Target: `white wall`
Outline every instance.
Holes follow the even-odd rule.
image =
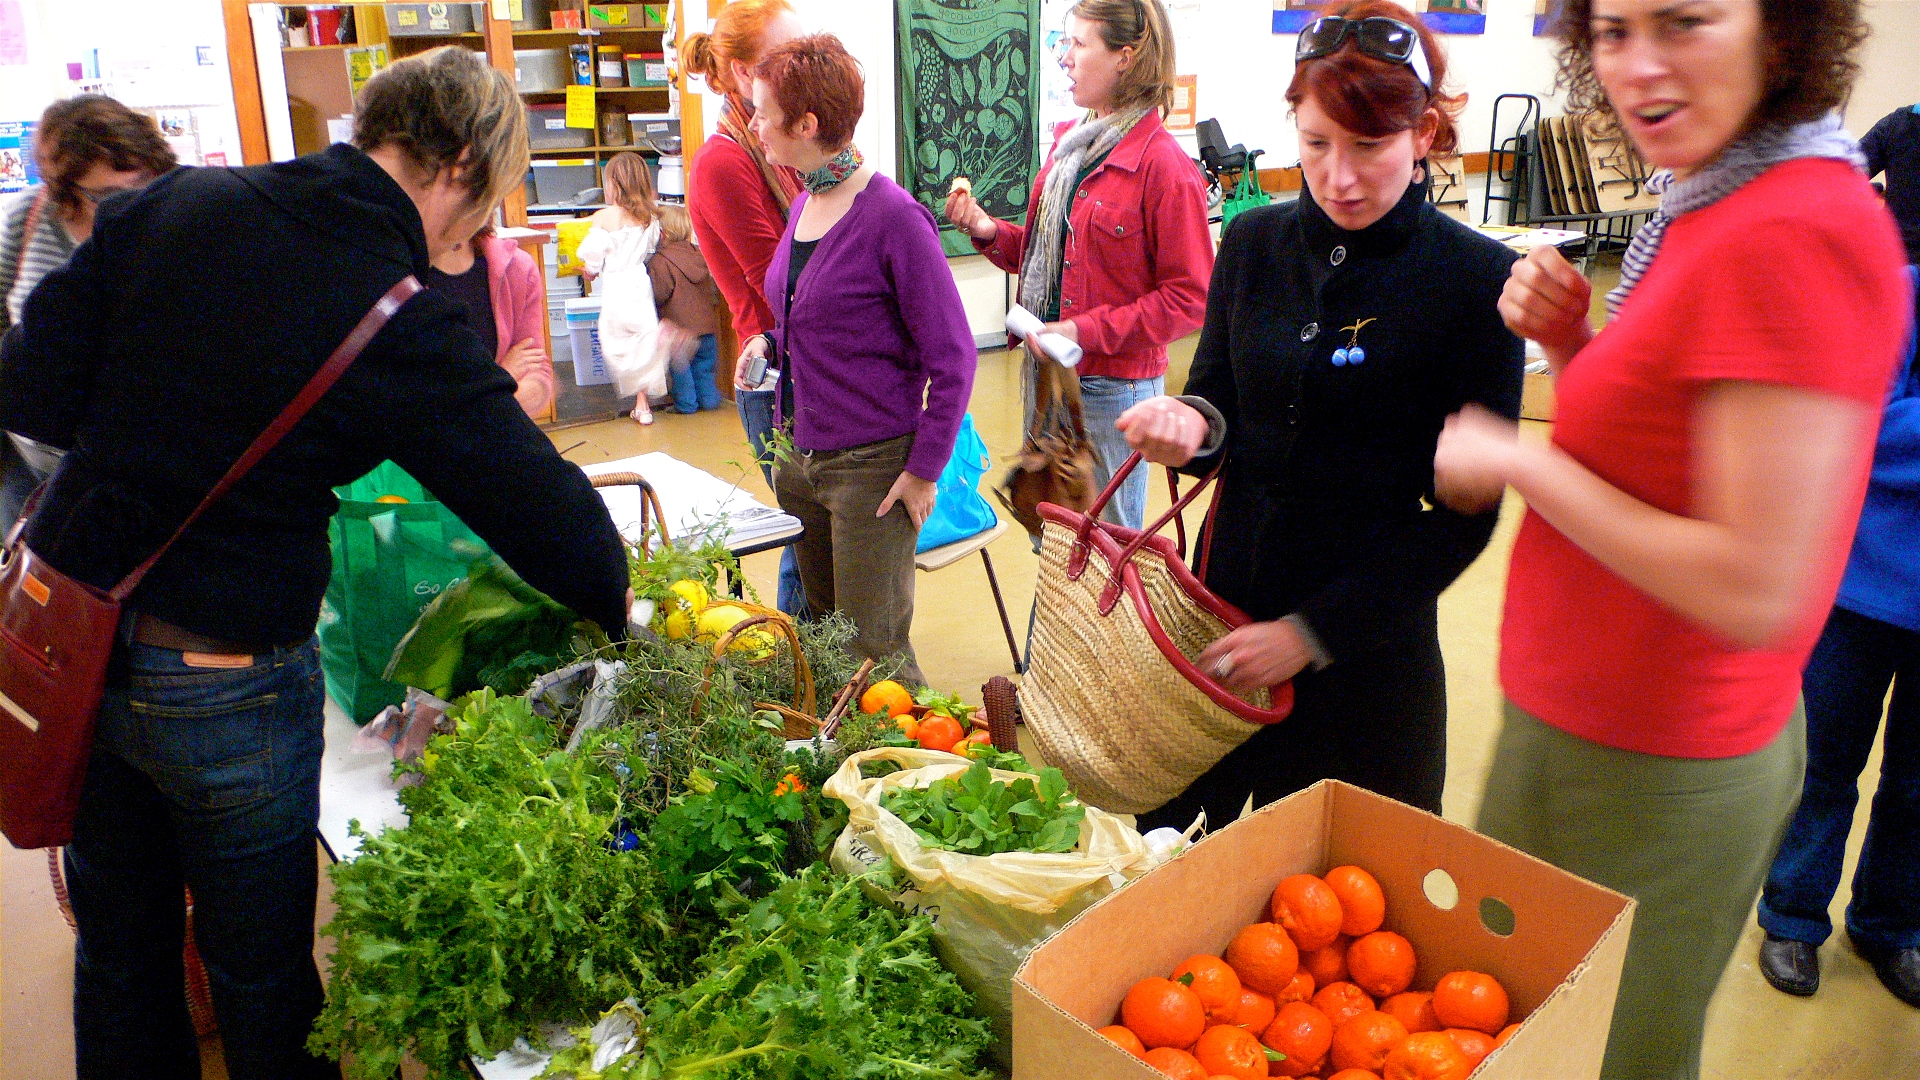
[[[1863,50],[1861,75],[1856,82],[1846,115],[1848,130],[1862,136],[1874,123],[1893,110],[1920,102],[1920,3],[1913,0],[1873,0],[1867,7],[1873,33]]]
[[[199,122],[201,152],[226,152],[231,163],[240,164],[240,149],[227,65],[223,19],[219,0],[86,0],[21,0],[28,56],[25,66],[0,66],[0,121],[36,120],[48,104],[76,93],[78,87],[68,79],[67,65],[98,49],[100,73],[105,91],[134,107],[192,107]],[[199,64],[199,48],[206,48],[209,64]]]

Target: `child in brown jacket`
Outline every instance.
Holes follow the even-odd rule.
[[[659,246],[648,263],[660,323],[659,340],[668,357],[675,411],[685,414],[719,407],[721,398],[716,379],[719,292],[697,247],[693,243],[690,217],[683,207],[663,204],[659,209],[662,232]]]

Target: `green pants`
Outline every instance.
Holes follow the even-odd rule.
[[[1799,794],[1805,766],[1805,715],[1802,707],[1772,744],[1744,756],[1716,760],[1663,757],[1605,747],[1547,725],[1509,703],[1476,827],[1478,831],[1638,901],[1602,1073],[1603,1080],[1697,1080],[1707,1007],[1741,934]]]

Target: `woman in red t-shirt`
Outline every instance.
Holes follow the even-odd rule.
[[[1567,0],[1562,62],[1574,109],[1596,107],[1618,121],[1660,176],[1661,209],[1633,240],[1603,333],[1588,327],[1589,284],[1547,248],[1516,264],[1500,304],[1510,329],[1541,344],[1557,376],[1557,415],[1551,444],[1517,440],[1514,425],[1471,408],[1450,419],[1435,454],[1437,493],[1455,508],[1489,506],[1510,483],[1530,506],[1512,558],[1500,664],[1507,714],[1480,815],[1480,830],[1640,900],[1602,1076],[1695,1078],[1707,1005],[1745,922],[1800,786],[1806,749],[1798,679],[1835,593],[1864,494],[1877,422],[1909,314],[1898,234],[1857,166],[1858,151],[1833,114],[1847,94],[1861,23],[1858,0],[1672,6],[1667,0]]]

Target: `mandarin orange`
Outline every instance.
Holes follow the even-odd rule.
[[[1161,1047],[1148,1050],[1144,1059],[1148,1065],[1174,1080],[1209,1080],[1209,1074],[1193,1055],[1184,1050],[1171,1047]]]
[[[1450,1037],[1443,1032],[1425,1032],[1411,1035],[1388,1054],[1382,1072],[1383,1080],[1464,1080],[1473,1069]]]
[[[1203,1067],[1212,1075],[1224,1075],[1243,1080],[1265,1080],[1269,1075],[1269,1063],[1266,1049],[1252,1033],[1240,1027],[1222,1024],[1207,1028],[1192,1052]]]
[[[1361,1069],[1342,1069],[1330,1075],[1326,1080],[1381,1080],[1376,1073]]]
[[[1290,1002],[1279,1009],[1274,1021],[1260,1037],[1261,1043],[1285,1056],[1280,1061],[1270,1061],[1270,1074],[1286,1077],[1299,1077],[1319,1072],[1332,1042],[1333,1025],[1327,1016],[1313,1006],[1298,1002]]]
[[[1287,987],[1275,999],[1276,1006],[1291,1001],[1311,1002],[1317,983],[1315,977],[1303,968],[1297,971]]]
[[[1340,902],[1343,914],[1341,932],[1347,936],[1360,937],[1380,929],[1384,921],[1386,904],[1383,892],[1377,880],[1367,871],[1359,867],[1350,865],[1335,868],[1327,873],[1324,880]]]
[[[1339,935],[1344,917],[1339,899],[1325,881],[1312,875],[1300,874],[1285,879],[1275,888],[1270,905],[1273,920],[1287,930],[1300,950],[1311,951],[1332,944]]]
[[[1410,1033],[1441,1031],[1444,1027],[1432,1009],[1432,993],[1423,991],[1407,991],[1390,997],[1380,1003],[1380,1009],[1400,1020]]]
[[[1231,1023],[1238,1009],[1242,987],[1239,978],[1230,965],[1218,957],[1205,954],[1197,954],[1188,958],[1175,968],[1170,977],[1173,981],[1190,987],[1200,999],[1210,1021],[1218,1023]]]
[[[1494,1041],[1495,1048],[1502,1046],[1517,1032],[1521,1025],[1518,1023],[1510,1023],[1498,1033]]]
[[[1275,923],[1263,922],[1249,925],[1235,935],[1224,954],[1225,961],[1235,971],[1243,986],[1274,997],[1285,989],[1298,969],[1299,957],[1297,946],[1285,930]]]
[[[1508,1023],[1510,1005],[1507,993],[1496,979],[1483,973],[1468,971],[1456,971],[1444,975],[1435,986],[1433,1004],[1436,1015],[1446,1027],[1471,1029],[1491,1035],[1499,1033]]]
[[[1330,944],[1320,949],[1302,952],[1300,962],[1302,967],[1312,973],[1317,986],[1324,986],[1334,982],[1350,981],[1347,956],[1352,939],[1342,934]]]
[[[1256,1034],[1264,1031],[1267,1025],[1271,1023],[1277,1011],[1278,1006],[1275,999],[1252,989],[1242,987],[1240,1002],[1235,1014],[1234,1023]]]
[[[1183,1049],[1190,1047],[1198,1040],[1206,1025],[1205,1010],[1198,996],[1188,987],[1164,978],[1148,978],[1136,983],[1127,993],[1121,1007],[1121,1022],[1136,1035],[1147,1048],[1172,1047]]]
[[[1335,1069],[1357,1068],[1375,1072],[1383,1067],[1387,1054],[1408,1037],[1408,1031],[1397,1019],[1381,1011],[1369,1011],[1358,1015],[1337,1026],[1331,1048],[1331,1062]]]
[[[1145,1058],[1145,1048],[1138,1036],[1128,1028],[1122,1025],[1112,1025],[1099,1029],[1099,1034],[1120,1046],[1120,1047],[1136,1057]]]
[[[1336,982],[1321,988],[1313,997],[1312,1004],[1329,1018],[1337,1027],[1353,1017],[1377,1009],[1374,1000],[1359,987],[1351,982]]]
[[[1493,1037],[1485,1033],[1469,1029],[1449,1028],[1444,1031],[1454,1042],[1456,1046],[1469,1061],[1472,1066],[1477,1066],[1494,1048]]]
[[[1417,966],[1417,959],[1413,946],[1406,938],[1390,931],[1376,931],[1354,941],[1347,954],[1347,962],[1351,980],[1376,997],[1387,997],[1406,991],[1413,981]]]

